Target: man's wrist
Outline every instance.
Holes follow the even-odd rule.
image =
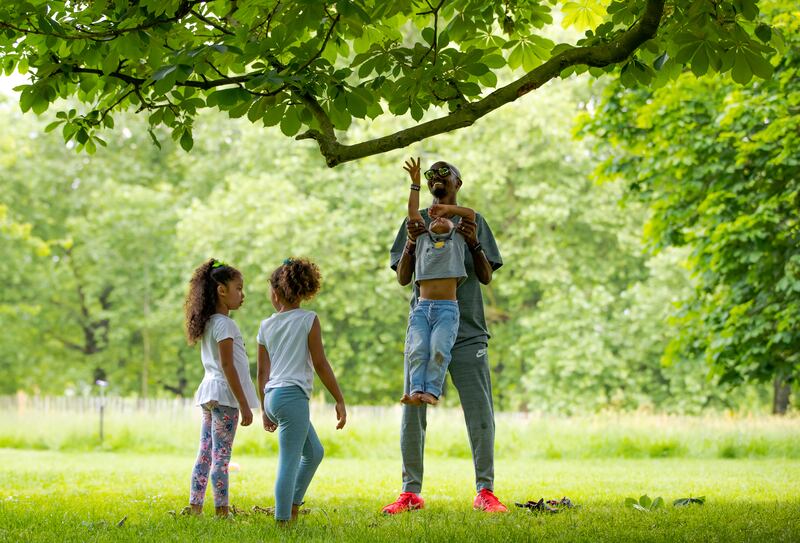
[[[416,191],[419,192],[421,188],[421,185],[412,182],[410,186],[410,190]]]
[[[469,249],[472,253],[476,253],[483,250],[480,242],[479,241],[473,245],[467,244]]]

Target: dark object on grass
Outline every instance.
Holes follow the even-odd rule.
[[[117,522],[116,526],[118,527],[122,527],[126,521],[127,519],[127,515]]]
[[[274,507],[262,507],[257,505],[253,505],[251,509],[253,513],[257,513],[264,514],[271,516],[274,516]]]
[[[528,509],[531,511],[557,513],[563,510],[573,508],[575,507],[571,500],[564,496],[561,500],[545,500],[542,498],[538,501],[533,501],[531,500],[525,503],[521,503],[515,502],[515,506]]]
[[[705,496],[701,496],[696,498],[692,497],[678,499],[673,502],[673,506],[679,507],[686,506],[696,503],[700,505],[704,505],[705,501]]]

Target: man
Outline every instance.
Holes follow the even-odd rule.
[[[458,286],[457,295],[460,317],[458,334],[453,348],[449,370],[453,384],[458,391],[467,426],[475,470],[477,494],[472,507],[489,512],[507,512],[507,508],[493,495],[494,463],[494,435],[495,429],[488,354],[489,334],[485,322],[480,284],[490,284],[494,270],[502,267],[502,260],[491,230],[481,215],[477,214],[474,221],[456,216],[451,218],[466,241],[468,249],[465,253],[466,280]],[[382,508],[384,513],[391,514],[422,508],[425,502],[419,495],[422,486],[424,445],[427,406],[404,405],[401,429],[401,451],[403,462],[403,483],[402,492],[396,501]],[[411,282],[415,264],[415,239],[426,231],[426,226],[431,221],[427,210],[421,210],[423,222],[404,220],[391,249],[391,268],[396,271],[398,282],[404,286]],[[428,188],[433,196],[433,203],[457,205],[457,197],[462,181],[459,171],[449,163],[438,160],[425,174]],[[409,393],[408,360],[406,356],[405,393]],[[418,287],[414,285],[411,306],[415,306],[419,294]],[[419,186],[412,183],[412,190]]]

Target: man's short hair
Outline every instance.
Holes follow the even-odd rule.
[[[461,180],[461,176],[460,172],[457,167],[448,162],[449,163],[446,163],[448,166],[455,174],[458,179]]]

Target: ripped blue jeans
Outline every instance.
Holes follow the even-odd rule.
[[[405,352],[408,362],[410,393],[421,392],[429,393],[438,398],[441,394],[448,366],[451,360],[451,352],[457,336],[460,316],[458,302],[454,300],[437,300],[419,299],[410,313],[405,348]]]

